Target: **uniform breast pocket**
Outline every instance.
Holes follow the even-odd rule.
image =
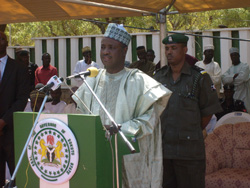
[[[180,96],[180,109],[184,110],[185,111],[193,111],[193,112],[197,110],[198,108],[198,104],[196,100],[194,99],[188,98],[190,97],[181,96],[181,93]]]

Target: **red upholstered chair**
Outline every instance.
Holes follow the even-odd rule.
[[[250,122],[240,122],[242,123],[228,124],[222,125],[214,130],[213,133],[209,134],[205,139],[206,155],[206,188],[250,188]]]

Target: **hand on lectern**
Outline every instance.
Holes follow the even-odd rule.
[[[117,127],[109,125],[104,125],[107,130],[109,131],[110,135],[112,135],[118,133],[118,129],[119,129],[120,131],[121,126],[122,125],[118,124],[118,128],[117,130]]]

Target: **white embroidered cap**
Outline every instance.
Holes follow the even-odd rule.
[[[211,50],[209,49],[214,50],[214,46],[211,44],[204,46],[204,51],[207,50]]]
[[[234,47],[230,48],[229,52],[230,54],[235,53],[239,53],[239,49]]]

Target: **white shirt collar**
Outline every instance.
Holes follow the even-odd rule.
[[[8,56],[6,54],[4,57],[0,58],[1,63],[5,64],[6,66]]]

